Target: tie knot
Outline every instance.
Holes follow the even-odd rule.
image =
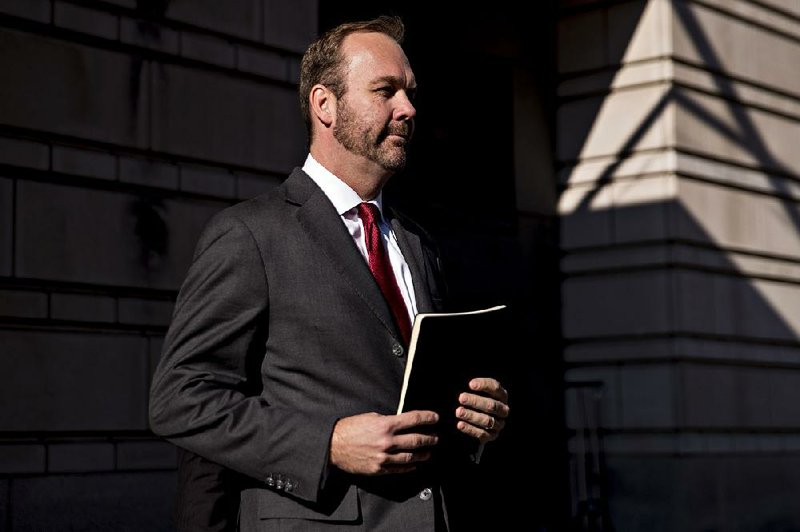
[[[381,219],[381,215],[380,211],[376,205],[372,203],[367,202],[363,202],[358,205],[358,213],[360,218],[366,223],[373,223],[377,224]]]

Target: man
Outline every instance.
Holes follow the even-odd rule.
[[[344,24],[324,34],[303,56],[300,85],[301,107],[310,135],[310,153],[302,169],[296,169],[276,190],[225,210],[213,219],[199,240],[194,260],[181,289],[160,364],[153,379],[150,412],[152,429],[181,447],[251,479],[241,487],[240,530],[454,530],[456,502],[448,482],[465,464],[435,467],[428,462],[437,443],[437,413],[417,410],[394,416],[402,382],[410,321],[416,313],[442,309],[443,289],[438,257],[428,236],[411,221],[383,206],[382,189],[389,178],[404,167],[416,111],[412,102],[416,88],[415,76],[401,47],[404,27],[398,18],[382,17],[370,21]],[[509,412],[507,393],[497,380],[478,374],[459,397],[457,429],[483,443],[496,439]]]

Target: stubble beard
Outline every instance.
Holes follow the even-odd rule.
[[[339,104],[337,112],[337,122],[333,130],[333,136],[345,149],[356,155],[362,156],[378,164],[385,169],[392,172],[398,172],[405,168],[407,157],[407,144],[410,139],[411,127],[409,123],[391,123],[382,128],[377,135],[368,126],[360,126],[360,121],[342,98]],[[400,135],[406,138],[406,142],[400,146],[386,139],[391,134]]]

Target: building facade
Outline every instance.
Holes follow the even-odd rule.
[[[471,10],[450,1],[427,7],[406,2],[239,0],[0,0],[0,530],[169,530],[175,486],[175,449],[149,433],[146,394],[177,293],[202,225],[219,209],[273,188],[305,155],[306,141],[296,95],[301,54],[316,34],[340,21],[391,12],[403,15],[408,28],[406,48],[420,83],[417,136],[408,169],[389,190],[441,240],[458,306],[511,303],[518,318],[517,336],[502,348],[500,373],[512,393],[513,417],[477,480],[495,512],[475,519],[503,530],[739,531],[800,529],[800,245],[800,4],[795,0],[554,0],[524,7],[508,2]]]

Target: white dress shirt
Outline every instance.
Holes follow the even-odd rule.
[[[322,190],[332,203],[365,260],[368,261],[364,227],[357,213],[357,206],[363,201],[354,190],[324,167],[309,154],[302,168]],[[417,312],[415,296],[410,269],[402,254],[391,226],[383,219],[382,200],[382,193],[377,198],[369,202],[377,205],[382,217],[379,225],[384,245],[388,253],[389,259],[401,293],[409,313],[409,317],[412,323]]]

